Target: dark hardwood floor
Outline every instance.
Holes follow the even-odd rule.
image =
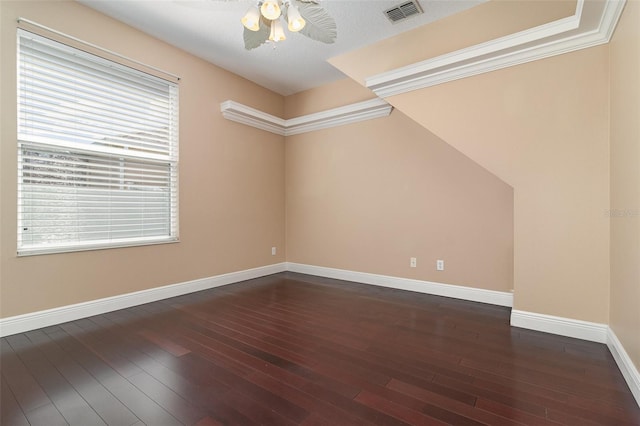
[[[501,307],[289,273],[284,273],[192,294],[20,334],[1,339],[1,421],[3,425],[202,425],[433,425],[511,425],[515,424],[640,425],[640,411],[605,345],[509,327],[510,309]]]

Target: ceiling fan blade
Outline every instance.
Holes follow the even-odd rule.
[[[269,37],[270,33],[270,28],[261,18],[259,22],[260,27],[258,31],[252,31],[244,27],[244,31],[243,36],[246,50],[251,50],[258,47],[267,41]]]
[[[313,1],[300,1],[292,0],[296,2],[300,13],[305,20],[307,24],[298,32],[314,40],[329,44],[334,43],[337,36],[337,27],[334,19],[319,5]]]

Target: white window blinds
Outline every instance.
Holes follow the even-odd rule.
[[[18,63],[18,254],[32,254],[168,242],[177,240],[178,220],[178,88],[176,84],[19,29]]]

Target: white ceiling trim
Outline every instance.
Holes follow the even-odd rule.
[[[393,107],[380,98],[373,99],[289,119],[283,119],[231,100],[221,102],[221,110],[223,118],[283,136],[288,136],[344,125],[366,120],[387,116],[391,113]]]
[[[373,99],[352,104],[298,117],[286,120],[285,136],[309,132],[353,123],[388,116],[391,112],[393,107],[384,100],[379,98]]]
[[[220,104],[222,115],[226,119],[284,136],[286,127],[286,120],[236,102],[228,99]]]
[[[614,0],[590,1],[578,0],[575,14],[569,17],[440,56],[366,78],[366,86],[383,98],[416,90],[471,76],[602,44],[609,42],[627,0]]]

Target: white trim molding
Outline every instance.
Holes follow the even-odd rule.
[[[294,118],[286,120],[285,136],[289,136],[353,123],[388,116],[391,112],[393,107],[382,99],[378,98],[352,104]]]
[[[626,351],[613,330],[609,326],[607,333],[607,345],[619,368],[638,404],[640,407],[640,373]]]
[[[88,317],[100,314],[186,294],[282,272],[286,271],[286,263],[279,263],[261,267],[214,276],[181,283],[139,291],[81,303],[0,319],[0,337],[3,337],[36,329]]]
[[[327,110],[289,119],[283,119],[231,100],[223,101],[220,106],[223,117],[229,120],[264,130],[283,136],[287,136],[319,130],[387,116],[391,113],[393,107],[380,98],[373,99]]]
[[[511,315],[511,326],[518,327],[560,335],[594,342],[603,343],[607,343],[607,332],[608,326],[605,324],[590,322],[555,316],[524,311],[513,309]]]
[[[417,292],[460,299],[502,306],[511,307],[513,302],[513,294],[509,292],[504,292],[426,281],[367,273],[288,262],[287,267],[288,271],[336,279]]]
[[[382,73],[366,78],[366,86],[380,97],[384,98],[508,67],[602,44],[609,42],[627,0],[578,0],[574,15],[503,37]]]
[[[276,264],[199,279],[85,302],[0,319],[0,337],[7,336],[32,330],[135,306],[203,290],[239,282],[286,271],[296,272],[363,283],[455,298],[510,307],[514,296],[510,293],[488,290],[380,275],[285,262]]]
[[[286,121],[283,119],[228,99],[220,104],[221,111],[224,118],[233,121],[283,136],[285,135]]]
[[[516,310],[512,310],[511,319],[511,326],[518,327],[600,343],[606,344],[639,406],[640,406],[640,373],[614,332],[609,325],[542,314]]]

